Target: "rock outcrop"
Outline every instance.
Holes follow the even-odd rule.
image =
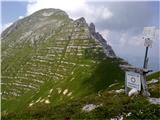
[[[86,91],[93,92],[93,90],[89,88],[95,85],[94,80],[91,86],[86,83],[88,78],[92,77],[93,73],[98,67],[100,63],[104,60],[109,60],[105,64],[114,69],[119,70],[114,63],[110,57],[117,57],[111,47],[107,43],[105,39],[97,32],[96,32],[94,24],[92,22],[89,26],[83,17],[76,20],[70,19],[68,15],[64,11],[57,9],[43,9],[29,16],[24,18],[17,21],[5,30],[2,34],[2,77],[2,101],[7,101],[6,103],[8,104],[8,100],[12,99],[19,102],[21,98],[25,97],[31,99],[25,101],[25,105],[28,104],[27,106],[32,106],[40,102],[40,103],[49,104],[54,101],[55,102],[67,99],[73,99],[77,95],[86,94]],[[97,82],[102,77],[97,77]],[[118,79],[117,77],[112,79]],[[6,107],[1,107],[4,109]]]
[[[102,36],[99,32],[96,32],[95,27],[95,26],[92,22],[89,27],[90,32],[93,38],[97,39],[102,45],[104,49],[106,55],[110,57],[116,57],[116,55],[113,50],[111,46],[107,44],[107,42]]]

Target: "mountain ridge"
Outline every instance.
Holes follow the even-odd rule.
[[[43,9],[33,14],[18,21],[5,30],[2,34],[2,111],[12,112],[22,110],[26,108],[35,106],[39,104],[46,104],[57,105],[68,101],[74,99],[82,98],[90,94],[94,94],[99,91],[104,90],[111,84],[115,82],[123,82],[123,72],[118,65],[124,63],[122,59],[116,57],[115,53],[102,36],[96,31],[93,23],[89,26],[83,17],[76,20],[70,19],[67,14],[63,11],[55,9]],[[18,106],[14,105],[18,104]]]
[[[159,112],[160,106],[154,103],[154,99],[158,101],[160,87],[158,82],[159,76],[158,72],[147,77],[149,80],[149,90],[153,98],[147,99],[141,96],[137,96],[129,97],[124,94],[124,71],[119,66],[122,64],[129,64],[122,59],[117,57],[111,47],[103,37],[97,32],[93,23],[88,25],[83,17],[73,21],[64,11],[57,9],[44,9],[33,13],[33,14],[18,21],[8,28],[2,33],[2,41],[1,45],[2,49],[1,66],[1,112],[2,119],[7,120],[30,119],[44,119],[48,120],[53,119],[64,120],[91,119],[95,120],[110,119],[158,119],[160,118]]]
[[[40,17],[40,19],[45,19],[45,17],[49,17],[53,15],[54,13],[54,15],[58,15],[59,17],[59,15],[64,17],[64,16],[69,19],[73,21],[76,25],[77,23],[77,27],[82,25],[83,26],[82,24],[85,24],[88,28],[90,33],[90,37],[94,38],[92,39],[97,39],[101,43],[104,48],[106,55],[112,57],[116,57],[116,56],[111,46],[107,44],[106,40],[101,36],[102,35],[98,33],[100,32],[96,32],[95,27],[95,26],[92,22],[89,26],[86,22],[85,18],[82,17],[76,20],[74,20],[70,19],[68,15],[63,11],[58,9],[44,9],[40,10],[34,13],[28,17],[26,17],[17,21],[3,31],[1,35],[3,41],[3,38],[8,35],[11,31],[15,30],[22,24],[27,21],[30,22],[35,19],[38,19],[35,17]],[[26,33],[24,34],[26,35],[22,35],[20,39],[24,38],[22,37],[26,37],[30,35],[31,35],[31,33],[35,30],[31,31],[33,30],[30,31]],[[34,40],[32,39],[35,39],[36,42],[36,38],[37,39],[41,37],[39,34],[39,36],[35,36],[35,38],[31,38],[32,43],[34,43]],[[47,12],[49,13],[47,16]],[[34,15],[34,19],[32,18]],[[51,22],[53,21],[50,21],[47,23]],[[47,36],[48,38],[51,36]],[[45,20],[44,23],[42,24],[45,24]],[[41,13],[41,15],[38,14]],[[36,24],[35,26],[37,26]],[[30,28],[32,28],[31,26]],[[43,37],[43,35],[41,36]],[[42,21],[43,23],[43,20]]]

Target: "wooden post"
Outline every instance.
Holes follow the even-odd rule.
[[[142,84],[141,89],[143,89],[139,92],[143,91],[143,94],[142,92],[143,96],[149,96],[150,94],[148,91],[147,85],[146,82],[146,73],[151,72],[151,70],[149,70],[142,68],[138,68],[133,66],[125,65],[120,65],[121,68],[127,72],[128,70],[128,72],[132,72],[139,73],[140,74],[141,86]],[[128,95],[129,89],[127,86],[127,77],[125,72],[125,94]]]
[[[141,87],[143,92],[142,94],[147,97],[150,96],[150,92],[149,94],[148,89],[146,81],[146,74],[149,72],[151,72],[151,70],[147,70],[148,61],[148,57],[147,56],[149,47],[153,46],[152,45],[152,43],[155,38],[155,27],[145,27],[143,32],[144,36],[143,39],[145,40],[144,45],[145,46],[146,46],[144,61],[143,68],[138,68],[131,66],[123,65],[119,66],[126,71],[130,71],[135,72],[140,74]],[[127,90],[127,86],[125,86],[125,92],[129,91]],[[127,81],[125,79],[125,85]]]
[[[127,77],[125,72],[125,94],[128,95],[128,91],[127,82]]]
[[[142,95],[143,93],[143,96],[147,96],[146,97],[150,96],[150,92],[149,94],[148,89],[146,81],[146,72],[143,72],[143,77],[141,79],[143,91]],[[146,69],[147,69],[148,64],[148,60],[147,56],[148,54],[148,50],[149,46],[146,47],[146,48],[144,61],[143,68]]]
[[[150,96],[150,92],[149,94],[148,89],[146,81],[146,75],[144,75],[146,74],[142,75],[141,79],[143,91],[142,95],[147,97]]]

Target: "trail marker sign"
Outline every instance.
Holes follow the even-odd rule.
[[[150,38],[151,41],[152,39],[152,42],[155,38],[156,29],[153,25],[153,27],[144,27],[143,34],[144,40],[146,38]]]
[[[144,46],[147,47],[152,47],[152,45],[153,41],[148,38],[146,40],[145,38]]]
[[[141,75],[138,73],[132,72],[128,72],[127,70],[126,75],[126,79],[127,87],[130,88],[134,88],[140,91],[141,89]]]
[[[155,39],[155,27],[145,27],[143,31],[143,39],[146,41],[144,43],[145,47],[152,47],[153,40]]]

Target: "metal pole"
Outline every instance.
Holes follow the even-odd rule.
[[[148,97],[149,95],[150,97],[150,92],[149,94],[148,89],[146,81],[146,73],[143,73],[143,77],[141,78],[143,91],[143,95]],[[147,66],[148,62],[148,57],[147,59],[148,51],[148,47],[149,49],[148,45],[146,48],[144,61],[143,68],[146,69],[147,69],[147,68],[148,64]]]
[[[147,61],[148,49],[150,47],[147,46],[146,48],[144,61],[143,68],[146,69],[147,69]]]

